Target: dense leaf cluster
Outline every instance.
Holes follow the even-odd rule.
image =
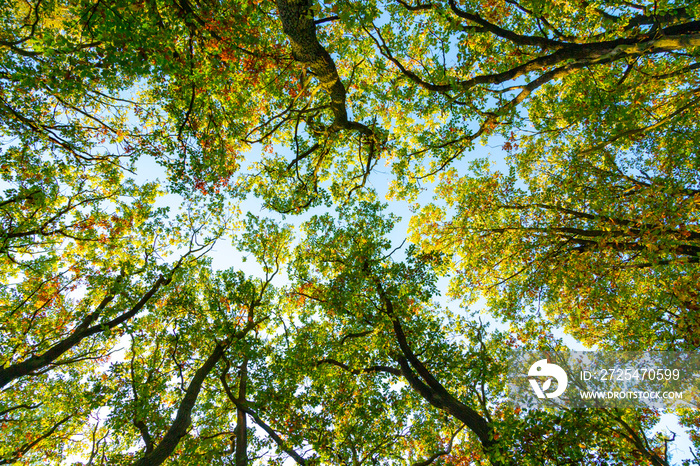
[[[345,0],[327,3],[304,0],[0,0],[0,464],[149,465],[560,465],[672,465],[672,438],[653,431],[662,413],[647,409],[524,409],[508,401],[507,359],[513,348],[557,350],[562,331],[588,345],[611,350],[700,350],[700,126],[700,4],[690,0],[621,1],[551,0]],[[687,408],[676,412],[700,449],[697,392]],[[477,144],[499,145],[499,155],[475,158]],[[482,324],[479,314],[501,319],[503,331]],[[227,269],[216,268],[225,251],[231,251]]]

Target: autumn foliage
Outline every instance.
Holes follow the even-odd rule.
[[[700,6],[694,1],[473,0],[416,2],[407,0],[317,2],[310,0],[0,0],[0,464],[47,465],[412,465],[676,465],[672,436],[654,429],[663,414],[677,415],[694,447],[683,446],[687,465],[700,447],[697,400],[671,413],[643,409],[529,409],[511,404],[504,376],[510,350],[562,350],[564,334],[589,347],[617,351],[680,351],[696,355],[700,348],[700,169],[698,111],[700,104]]]

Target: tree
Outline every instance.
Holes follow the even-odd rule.
[[[505,402],[504,360],[513,347],[539,347],[538,338],[563,322],[566,333],[606,349],[698,349],[697,267],[700,250],[697,127],[700,9],[695,2],[479,1],[411,3],[403,0],[323,3],[306,0],[142,0],[41,0],[3,3],[0,12],[0,168],[4,193],[0,203],[0,349],[0,463],[58,464],[67,459],[95,464],[282,464],[286,457],[301,465],[361,464],[670,464],[667,439],[649,434],[660,413],[641,410],[523,410]],[[437,301],[442,278],[452,278],[452,295],[462,291],[464,308],[485,297],[489,311],[514,326],[511,332],[487,330],[470,311],[454,311]],[[380,161],[390,168],[389,198],[410,203],[414,213],[407,246],[374,187],[383,182]],[[229,241],[255,264],[214,271],[206,255],[217,241]],[[507,174],[469,156],[477,141],[498,143],[507,154]],[[130,175],[151,158],[164,167],[167,183],[138,182]],[[157,205],[161,194],[178,194],[185,208],[179,215]],[[683,421],[697,427],[697,413],[686,412]],[[301,230],[264,216],[281,215]],[[420,193],[431,188],[435,199],[427,204]],[[266,212],[252,216],[256,199]]]
[[[514,321],[529,321],[541,306],[553,322],[564,322],[569,333],[588,343],[639,351],[648,348],[697,350],[697,310],[694,287],[698,277],[698,195],[692,184],[639,168],[641,174],[632,173],[616,164],[607,169],[604,161],[596,163],[577,154],[569,158],[549,157],[537,160],[536,170],[524,169],[523,176],[505,175],[480,167],[476,177],[445,176],[440,189],[447,206],[430,205],[414,222],[417,235],[423,234],[427,249],[454,256],[457,275],[453,284],[455,296],[461,290],[469,290],[468,301],[486,296],[493,311]]]
[[[328,216],[311,220],[306,244],[301,244],[298,274],[299,290],[296,294],[302,297],[309,314],[317,316],[302,334],[304,341],[313,340],[314,344],[303,359],[317,359],[317,364],[330,366],[359,378],[390,377],[403,381],[402,395],[415,396],[471,431],[492,464],[555,464],[559,461],[585,462],[593,448],[597,461],[609,455],[619,461],[628,455],[645,457],[650,464],[667,464],[657,446],[646,443],[629,424],[650,422],[649,417],[636,418],[630,413],[623,414],[606,411],[587,413],[573,410],[545,419],[540,411],[527,412],[506,408],[493,401],[502,396],[505,355],[512,344],[505,335],[496,333],[487,337],[484,328],[461,316],[440,308],[433,301],[436,278],[432,271],[437,258],[408,252],[409,256],[405,262],[394,263],[383,233],[390,230],[390,222],[377,216],[377,206],[366,206],[354,212],[340,212],[338,223]],[[310,260],[307,256],[309,250],[324,251]],[[541,438],[534,449],[530,442],[532,438]],[[369,224],[377,226],[372,233],[367,233]],[[610,443],[613,432],[620,440]],[[312,338],[306,331],[317,333]]]

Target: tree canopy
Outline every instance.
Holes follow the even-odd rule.
[[[690,0],[621,1],[551,0],[376,0],[325,2],[303,0],[0,0],[0,464],[149,465],[563,465],[674,465],[673,438],[653,430],[663,412],[643,408],[524,409],[508,401],[507,354],[514,349],[561,350],[563,334],[592,347],[614,351],[700,351],[700,125],[700,4]],[[689,432],[696,453],[700,448],[699,400],[675,413]],[[213,266],[224,250],[233,251],[225,269]],[[497,329],[482,322],[480,315],[499,322]]]

